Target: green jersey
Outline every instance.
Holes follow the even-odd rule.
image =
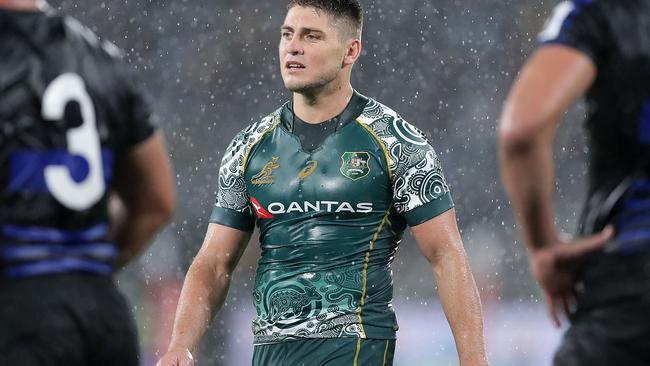
[[[350,337],[384,339],[394,339],[397,325],[392,305],[393,290],[391,264],[406,225],[417,225],[452,208],[453,204],[437,155],[422,132],[406,122],[390,108],[355,92],[349,104],[341,115],[336,129],[313,151],[304,151],[298,136],[293,134],[294,118],[292,104],[288,103],[273,113],[239,133],[225,152],[220,170],[218,194],[210,222],[252,232],[256,222],[260,232],[261,254],[253,294],[257,317],[253,322],[254,341],[256,345],[296,339]]]

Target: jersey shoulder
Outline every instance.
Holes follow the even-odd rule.
[[[76,19],[69,16],[64,16],[63,21],[66,36],[71,40],[77,43],[87,51],[104,58],[108,60],[123,61],[125,57],[125,52],[109,41],[100,39],[95,33]]]
[[[371,131],[374,136],[382,142],[388,156],[391,172],[394,175],[398,175],[413,164],[426,158],[427,153],[434,152],[424,133],[419,129],[405,120],[396,112],[392,109],[370,98],[369,102],[358,120],[362,124]]]
[[[358,121],[366,126],[381,141],[390,162],[390,172],[393,183],[393,194],[394,206],[397,212],[404,215],[408,224],[412,226],[423,222],[442,213],[454,206],[449,189],[444,177],[441,164],[436,153],[423,132],[403,119],[394,110],[371,99]]]
[[[222,161],[222,174],[224,169],[233,172],[242,173],[248,157],[252,148],[261,141],[264,136],[275,128],[280,122],[280,117],[282,108],[280,108],[255,123],[249,125],[238,133],[235,136],[225,151]]]
[[[599,4],[592,0],[566,0],[559,3],[554,7],[550,16],[547,20],[537,38],[539,43],[552,43],[572,41],[575,42],[574,38],[585,32],[585,28],[589,28],[590,23],[593,22],[594,14]]]
[[[650,28],[647,20],[650,15],[650,3],[646,0],[568,0],[559,3],[554,9],[538,36],[539,44],[561,44],[581,51],[591,58],[599,68],[609,68],[626,70],[630,67],[621,66],[621,62],[629,61],[632,65],[638,60],[647,59],[650,52],[647,40],[647,35]]]
[[[246,185],[244,177],[246,161],[253,147],[263,138],[265,134],[273,130],[279,124],[281,108],[266,116],[259,121],[248,126],[237,134],[233,139],[227,148],[222,159],[221,166],[219,172],[219,188],[215,205],[217,209],[224,208],[240,212],[247,212],[248,208],[248,197],[246,191]],[[241,226],[249,228],[249,224]]]

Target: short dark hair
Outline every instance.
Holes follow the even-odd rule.
[[[350,35],[360,39],[361,37],[363,22],[363,11],[360,4],[357,0],[288,0],[287,7],[288,10],[295,6],[310,7],[324,11],[336,18],[342,18],[347,24],[350,31]]]

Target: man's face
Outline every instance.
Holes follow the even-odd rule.
[[[293,92],[305,92],[323,87],[337,78],[342,74],[343,60],[347,50],[345,43],[340,39],[337,29],[333,26],[330,15],[323,11],[318,11],[311,7],[293,6],[288,12],[281,30],[281,38],[279,46],[279,55],[282,77],[286,88]]]

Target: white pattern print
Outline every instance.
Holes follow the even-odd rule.
[[[427,140],[423,132],[402,119],[395,111],[371,99],[359,119],[360,122],[368,126],[381,140],[388,153],[390,169],[392,173],[393,196],[395,209],[399,213],[407,212],[439,198],[448,193],[449,189],[442,172],[441,164],[434,149]]]
[[[246,212],[250,210],[249,201],[249,197],[246,188],[246,183],[244,177],[244,164],[248,154],[254,145],[259,142],[260,138],[266,133],[279,124],[281,108],[255,123],[249,126],[236,135],[226,150],[222,159],[221,166],[219,172],[219,189],[215,204],[216,207],[231,209],[240,212]]]

